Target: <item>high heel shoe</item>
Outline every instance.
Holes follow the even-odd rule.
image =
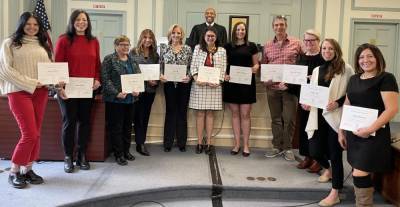
[[[230,154],[233,155],[237,155],[240,151],[241,149],[240,146],[236,152],[233,148],[230,152]]]
[[[197,144],[195,152],[197,153],[195,154],[201,154],[203,151],[203,145],[199,144]]]
[[[250,156],[250,152],[247,152],[243,151],[242,154],[243,157],[247,157]]]
[[[211,154],[213,146],[214,145],[207,145],[207,147],[205,149],[205,154],[209,154],[207,155]]]

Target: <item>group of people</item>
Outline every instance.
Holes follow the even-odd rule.
[[[9,105],[21,131],[21,136],[12,156],[9,183],[16,188],[23,188],[29,184],[42,184],[44,179],[32,170],[32,163],[39,158],[40,140],[40,131],[48,96],[48,86],[39,82],[37,75],[37,62],[68,62],[70,77],[93,78],[93,92],[101,87],[106,109],[106,129],[116,161],[121,166],[136,158],[130,152],[132,124],[135,132],[136,151],[145,156],[151,155],[145,145],[148,124],[157,86],[162,82],[164,90],[166,107],[164,130],[164,152],[170,152],[176,138],[179,150],[185,153],[187,138],[187,108],[195,109],[198,142],[195,153],[211,153],[213,146],[212,134],[215,112],[223,109],[225,102],[232,113],[232,126],[234,138],[234,145],[230,153],[236,156],[242,149],[242,155],[247,158],[250,154],[249,140],[251,125],[250,116],[252,104],[256,102],[255,75],[259,72],[260,64],[295,64],[308,66],[309,84],[329,87],[329,102],[324,110],[299,103],[300,86],[286,83],[265,81],[272,123],[273,147],[266,152],[265,157],[281,156],[292,162],[295,158],[291,148],[295,127],[296,113],[300,116],[298,125],[300,130],[300,154],[306,158],[296,166],[301,169],[310,168],[309,172],[319,172],[322,166],[323,171],[317,182],[332,182],[332,189],[329,195],[320,201],[319,206],[332,206],[340,202],[339,192],[343,187],[343,170],[342,151],[347,150],[349,162],[352,168],[357,206],[371,206],[373,190],[371,173],[390,170],[392,163],[390,148],[390,128],[388,123],[398,111],[398,86],[394,76],[385,71],[385,61],[381,52],[376,46],[366,43],[357,48],[354,58],[354,69],[344,62],[340,46],[336,40],[327,38],[321,41],[318,32],[309,29],[304,33],[303,42],[287,34],[287,19],[283,16],[273,17],[272,26],[276,36],[265,44],[262,59],[260,63],[256,44],[248,40],[248,28],[245,22],[238,22],[234,25],[228,42],[225,28],[215,23],[216,11],[209,7],[205,13],[206,23],[195,26],[185,44],[185,35],[181,26],[174,23],[167,32],[168,44],[161,44],[158,55],[155,34],[149,29],[142,30],[136,47],[132,48],[129,38],[123,35],[116,37],[114,41],[115,51],[100,61],[99,41],[92,35],[90,17],[84,10],[73,10],[68,23],[66,33],[60,36],[53,52],[49,45],[41,22],[35,14],[27,11],[21,15],[16,31],[3,42],[0,52],[0,88],[2,93],[8,95]],[[64,88],[65,83],[61,82],[52,87],[56,90],[62,116],[62,142],[65,155],[64,171],[71,174],[74,170],[74,155],[76,147],[76,166],[83,170],[91,169],[86,156],[86,151],[90,129],[90,121],[93,98],[68,98]],[[378,119],[370,126],[351,132],[339,129],[343,104],[371,108],[379,110]],[[142,73],[139,64],[160,64],[161,74],[159,80],[145,81],[145,92],[122,93],[120,75]],[[247,67],[252,72],[251,85],[245,85],[230,82],[230,66]],[[220,70],[219,84],[198,81],[198,72],[203,65]],[[185,65],[186,75],[181,81],[169,81],[164,71],[167,64]],[[202,137],[206,137],[205,145]]]

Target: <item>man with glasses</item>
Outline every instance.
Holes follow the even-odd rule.
[[[201,24],[195,25],[192,29],[189,37],[186,41],[186,44],[190,46],[193,50],[196,45],[199,44],[202,33],[203,34],[207,27],[214,27],[217,31],[217,36],[219,41],[219,45],[224,46],[227,41],[227,33],[225,27],[214,22],[216,15],[216,11],[212,8],[207,8],[204,14],[204,15],[206,22]]]
[[[290,161],[294,161],[294,155],[291,149],[292,143],[292,138],[294,134],[297,104],[298,100],[294,92],[290,90],[287,84],[283,83],[269,81],[264,83],[267,89],[268,104],[272,121],[271,125],[273,137],[272,143],[274,148],[268,150],[265,156],[269,158],[283,155],[286,160]],[[283,16],[275,16],[272,22],[272,27],[275,33],[275,37],[264,45],[263,64],[295,64],[298,57],[301,51],[300,41],[293,37],[288,36],[287,31],[287,19]]]

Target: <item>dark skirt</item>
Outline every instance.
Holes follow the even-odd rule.
[[[369,172],[385,172],[390,171],[393,167],[393,152],[391,146],[390,128],[388,124],[386,128],[382,128],[376,132],[376,136],[371,136],[368,138],[362,138],[358,137],[351,132],[346,132],[347,142],[347,157],[348,161],[353,168],[364,171]]]
[[[251,104],[256,102],[256,91],[255,80],[255,76],[253,73],[252,78],[252,80],[251,85],[238,84],[234,83],[226,82],[223,83],[223,101],[227,103],[242,104]]]

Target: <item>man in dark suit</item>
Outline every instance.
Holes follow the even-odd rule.
[[[219,41],[219,45],[223,46],[227,41],[227,33],[225,27],[221,25],[216,24],[214,21],[216,14],[215,10],[212,8],[207,8],[205,11],[204,15],[206,20],[206,22],[201,24],[195,25],[192,29],[189,37],[186,41],[186,44],[190,46],[193,50],[196,45],[199,44],[201,36],[205,30],[209,26],[213,27],[217,30],[217,34]]]

